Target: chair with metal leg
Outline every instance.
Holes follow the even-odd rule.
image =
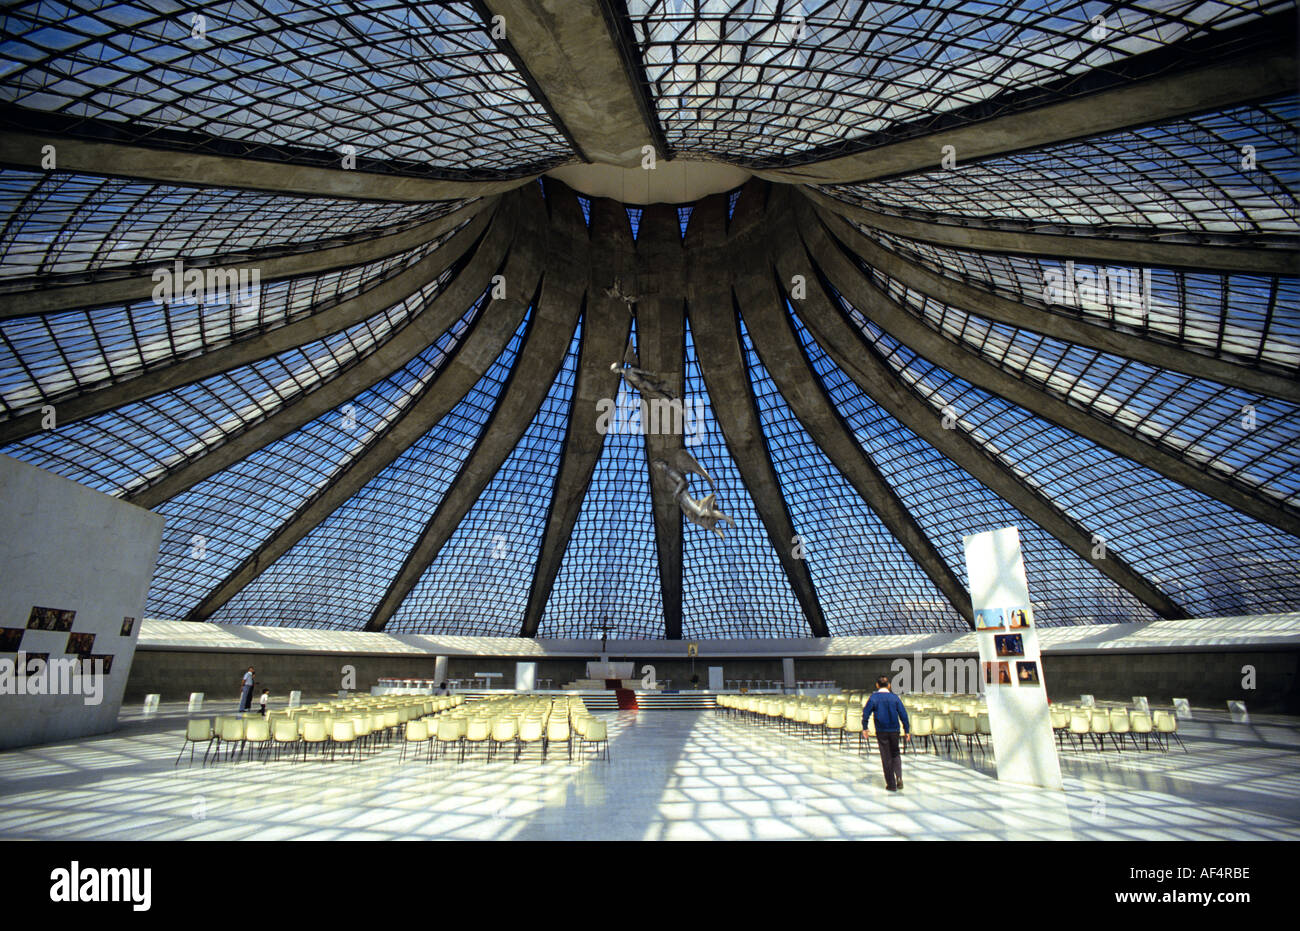
[[[202,763],[206,763],[208,755],[216,738],[213,730],[212,723],[208,720],[190,720],[187,724],[184,742],[173,766],[178,764],[186,746],[190,746],[191,752],[190,764],[192,765],[194,751],[196,744],[201,742],[205,744],[205,753]]]

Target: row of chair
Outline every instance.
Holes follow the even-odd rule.
[[[1183,751],[1188,752],[1177,731],[1177,716],[1168,711],[1158,710],[1152,712],[1116,707],[1112,708],[1053,706],[1050,712],[1052,726],[1059,747],[1068,740],[1072,747],[1076,739],[1080,750],[1084,749],[1085,739],[1099,750],[1105,750],[1107,738],[1119,752],[1127,742],[1138,748],[1138,737],[1142,737],[1142,749],[1149,749],[1152,737],[1160,750],[1168,752],[1170,739],[1176,740]]]
[[[576,744],[580,754],[590,754],[609,761],[607,723],[593,716],[579,698],[511,697],[502,696],[475,702],[432,721],[420,720],[407,722],[402,751],[404,760],[409,746],[425,744],[427,760],[446,756],[454,748],[460,762],[480,749],[487,761],[491,761],[505,748],[512,750],[512,760],[517,762],[526,750],[535,749],[540,759],[545,760],[556,745],[562,744],[571,762]]]
[[[174,765],[178,764],[187,745],[191,752],[190,763],[198,743],[205,743],[204,764],[212,751],[219,760],[224,749],[226,760],[261,750],[264,761],[273,751],[277,759],[287,751],[294,758],[301,749],[304,761],[310,749],[318,748],[320,755],[333,758],[339,747],[346,746],[351,754],[372,750],[391,742],[395,734],[410,721],[447,712],[465,703],[462,696],[361,696],[351,699],[327,702],[260,715],[220,715],[214,720],[197,719],[187,722],[185,739]]]
[[[720,713],[752,722],[769,724],[783,733],[799,735],[827,742],[834,738],[837,745],[856,744],[860,753],[868,750],[876,738],[874,718],[868,720],[865,735],[861,722],[866,699],[836,696],[812,698],[795,698],[783,696],[718,695],[715,705]],[[960,751],[960,739],[965,738],[968,749],[985,751],[983,738],[991,734],[987,713],[909,711],[913,750],[917,741],[926,749],[952,746]]]

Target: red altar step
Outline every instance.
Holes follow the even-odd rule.
[[[615,693],[619,710],[637,710],[639,706],[637,701],[636,694],[632,689],[616,688]]]

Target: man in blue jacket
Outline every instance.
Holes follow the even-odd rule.
[[[882,675],[877,681],[877,690],[870,698],[864,708],[862,723],[864,737],[868,736],[867,730],[870,717],[874,712],[876,737],[888,791],[899,791],[902,787],[902,763],[900,751],[900,721],[905,733],[905,739],[910,740],[910,723],[907,712],[902,702],[890,689],[890,678]]]

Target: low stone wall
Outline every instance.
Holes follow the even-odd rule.
[[[1046,654],[1042,660],[1051,698],[1069,700],[1085,692],[1106,700],[1126,700],[1142,694],[1154,703],[1168,704],[1173,696],[1188,698],[1194,705],[1222,708],[1227,700],[1244,700],[1250,710],[1300,714],[1300,652],[1292,651]],[[343,687],[344,667],[353,667],[355,689],[366,692],[382,677],[433,677],[435,657],[368,655],[162,651],[138,649],[126,687],[126,701],[136,701],[151,693],[160,693],[164,701],[183,700],[193,691],[202,691],[212,698],[237,698],[239,677],[250,664],[256,668],[259,683],[281,698],[294,688],[310,695],[331,693]],[[584,676],[586,659],[541,659],[534,657],[448,657],[448,678],[469,678],[477,672],[501,672],[500,685],[513,685],[516,660],[535,661],[538,679],[551,679],[555,688]],[[795,673],[800,680],[834,680],[840,688],[868,689],[878,675],[891,673],[897,659],[913,660],[912,656],[875,656],[831,659],[795,659]],[[700,659],[693,666],[702,688],[707,686],[708,666],[722,665],[725,679],[781,679],[781,659]],[[691,667],[689,660],[638,660],[637,672],[647,663],[654,665],[658,680],[670,679],[673,688],[690,689]],[[1243,666],[1254,668],[1254,689],[1243,688]]]

